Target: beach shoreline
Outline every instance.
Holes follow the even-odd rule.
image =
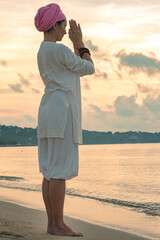
[[[46,226],[47,222],[46,213],[43,211],[25,207],[12,203],[5,201],[0,201],[0,207],[1,211],[0,220],[0,237],[2,240],[5,239],[11,240],[12,239],[21,239],[28,240],[32,239],[36,240],[41,239],[69,239],[73,239],[73,237],[60,236],[56,236],[52,235],[46,233]],[[72,227],[76,231],[81,231],[84,235],[83,239],[90,240],[104,239],[111,240],[144,240],[151,239],[144,237],[125,232],[113,229],[108,228],[94,224],[89,223],[81,220],[72,218],[65,215],[65,220],[68,225]]]
[[[159,172],[158,167],[159,146],[154,146],[154,155],[152,146],[144,145],[142,149],[141,144],[135,147],[128,144],[127,146],[118,145],[109,147],[101,146],[91,147],[93,146],[84,146],[80,148],[80,162],[79,177],[66,182],[66,190],[64,210],[64,215],[72,219],[74,224],[75,219],[81,220],[84,224],[89,223],[96,228],[98,226],[132,235],[139,236],[144,239],[158,240],[160,236],[159,212],[158,193],[159,186],[156,180]],[[11,147],[1,149],[1,161],[0,192],[0,201],[11,203],[34,210],[39,210],[45,212],[45,207],[43,202],[41,184],[44,177],[38,172],[37,147],[18,147],[20,148]],[[90,231],[87,238],[92,239],[92,231]],[[153,172],[151,176],[150,169],[151,165],[153,168]],[[78,226],[75,230],[80,231]],[[46,225],[46,217],[44,225]],[[137,152],[135,157],[135,151]]]

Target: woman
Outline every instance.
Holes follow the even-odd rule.
[[[84,45],[82,38],[82,32],[79,24],[77,25],[76,21],[70,19],[69,37],[73,44],[75,53],[74,53],[66,46],[56,42],[61,41],[66,31],[67,21],[65,16],[57,4],[52,3],[39,9],[35,17],[35,25],[38,31],[44,32],[44,40],[41,44],[37,56],[38,66],[40,74],[45,86],[44,94],[39,107],[37,132],[38,140],[38,152],[40,172],[43,174],[42,191],[44,201],[48,218],[47,232],[51,234],[73,236],[84,236],[80,233],[75,232],[64,223],[63,214],[63,210],[65,194],[65,181],[78,175],[78,145],[82,143],[81,112],[81,101],[80,80],[80,76],[89,75],[94,73],[94,66],[88,49]]]

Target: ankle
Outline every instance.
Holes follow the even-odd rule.
[[[59,221],[54,221],[54,223],[52,225],[53,228],[57,227],[55,228],[60,228],[60,229],[64,228],[65,224],[63,220]]]

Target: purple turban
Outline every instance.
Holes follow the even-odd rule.
[[[38,31],[43,32],[44,32],[48,30],[57,22],[65,19],[66,18],[65,16],[61,10],[58,4],[52,3],[53,4],[49,4],[43,7],[39,8],[34,20],[35,20],[35,25]]]

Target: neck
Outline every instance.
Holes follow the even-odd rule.
[[[57,43],[55,42],[57,41],[54,35],[52,34],[44,33],[44,41],[49,41]]]

